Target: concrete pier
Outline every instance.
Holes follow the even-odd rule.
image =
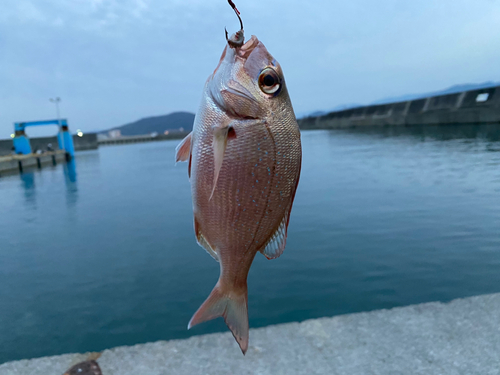
[[[98,361],[104,375],[229,374],[245,375],[250,374],[270,375],[287,374],[338,374],[353,375],[378,374],[382,375],[401,374],[461,374],[474,375],[500,374],[500,293],[454,300],[448,303],[436,302],[391,309],[325,318],[252,329],[250,333],[250,345],[246,357],[242,355],[229,332],[198,336],[183,340],[174,340],[105,350]],[[68,354],[59,356],[12,362],[0,365],[0,375],[19,375],[62,374],[71,366],[87,358],[89,354]]]
[[[66,161],[66,154],[64,150],[56,150],[58,151],[47,152],[40,154],[20,155],[0,156],[0,175],[8,173],[22,172],[27,169],[40,168],[45,165],[61,163]]]

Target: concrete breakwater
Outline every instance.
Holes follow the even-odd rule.
[[[250,346],[246,356],[242,356],[230,332],[196,336],[183,340],[173,340],[105,350],[98,360],[103,375],[220,374],[259,374],[263,375],[334,374],[358,375],[371,374],[498,374],[500,361],[500,293],[454,300],[448,303],[435,302],[398,308],[309,320],[299,323],[289,323],[250,330]],[[88,358],[88,354],[67,354],[58,356],[11,362],[0,365],[0,375],[61,374],[70,367]]]
[[[168,134],[162,134],[154,135],[146,134],[148,135],[128,136],[123,136],[115,138],[107,138],[98,140],[98,145],[115,145],[135,143],[152,142],[162,141],[174,139],[182,139],[190,133],[188,132],[182,132],[178,131],[176,132],[172,132]]]
[[[340,111],[331,112],[320,116],[303,118],[298,120],[301,129],[329,129],[368,126],[399,126],[457,124],[479,124],[500,123],[500,86],[430,97],[407,101],[379,105],[363,106]]]

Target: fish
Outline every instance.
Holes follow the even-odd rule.
[[[96,360],[94,359],[89,358],[87,361],[81,362],[73,366],[64,373],[63,375],[102,375],[102,372]]]
[[[188,328],[209,320],[222,316],[244,355],[247,351],[249,339],[247,276],[256,254],[260,251],[267,259],[274,259],[280,256],[285,248],[291,211],[300,176],[302,155],[301,137],[281,66],[256,36],[244,41],[243,24],[235,7],[242,28],[228,39],[218,65],[205,84],[200,105],[195,118],[192,132],[182,140],[176,149],[176,162],[188,161],[188,175],[190,180],[194,220],[194,230],[198,244],[220,263],[220,276],[210,295],[195,313],[189,323]]]

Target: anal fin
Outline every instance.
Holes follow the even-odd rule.
[[[271,236],[264,247],[259,250],[267,259],[274,259],[279,257],[283,252],[285,248],[287,236],[287,230],[290,218],[290,216],[299,180],[301,166],[299,163],[298,170],[297,179],[291,193],[291,199],[288,208],[283,216],[283,217],[278,228]]]
[[[286,243],[287,233],[287,229],[289,217],[290,210],[287,210],[278,228],[272,235],[264,247],[259,251],[268,259],[274,259],[279,257],[283,253]]]

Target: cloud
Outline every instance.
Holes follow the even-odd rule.
[[[61,110],[73,129],[95,130],[120,125],[145,116],[165,114],[177,110],[196,111],[204,82],[217,63],[225,43],[224,26],[230,31],[238,29],[238,22],[225,0],[122,0],[3,0],[0,24],[0,138],[9,137],[13,122],[54,117],[55,108],[47,101],[50,96],[62,96]],[[247,36],[257,35],[282,65],[296,112],[331,108],[343,103],[361,103],[408,93],[433,91],[460,83],[499,80],[500,66],[491,62],[500,61],[500,3],[488,0],[444,0],[437,2],[402,2],[397,0],[334,2],[323,0],[308,2],[238,0],[237,4],[242,14]]]

